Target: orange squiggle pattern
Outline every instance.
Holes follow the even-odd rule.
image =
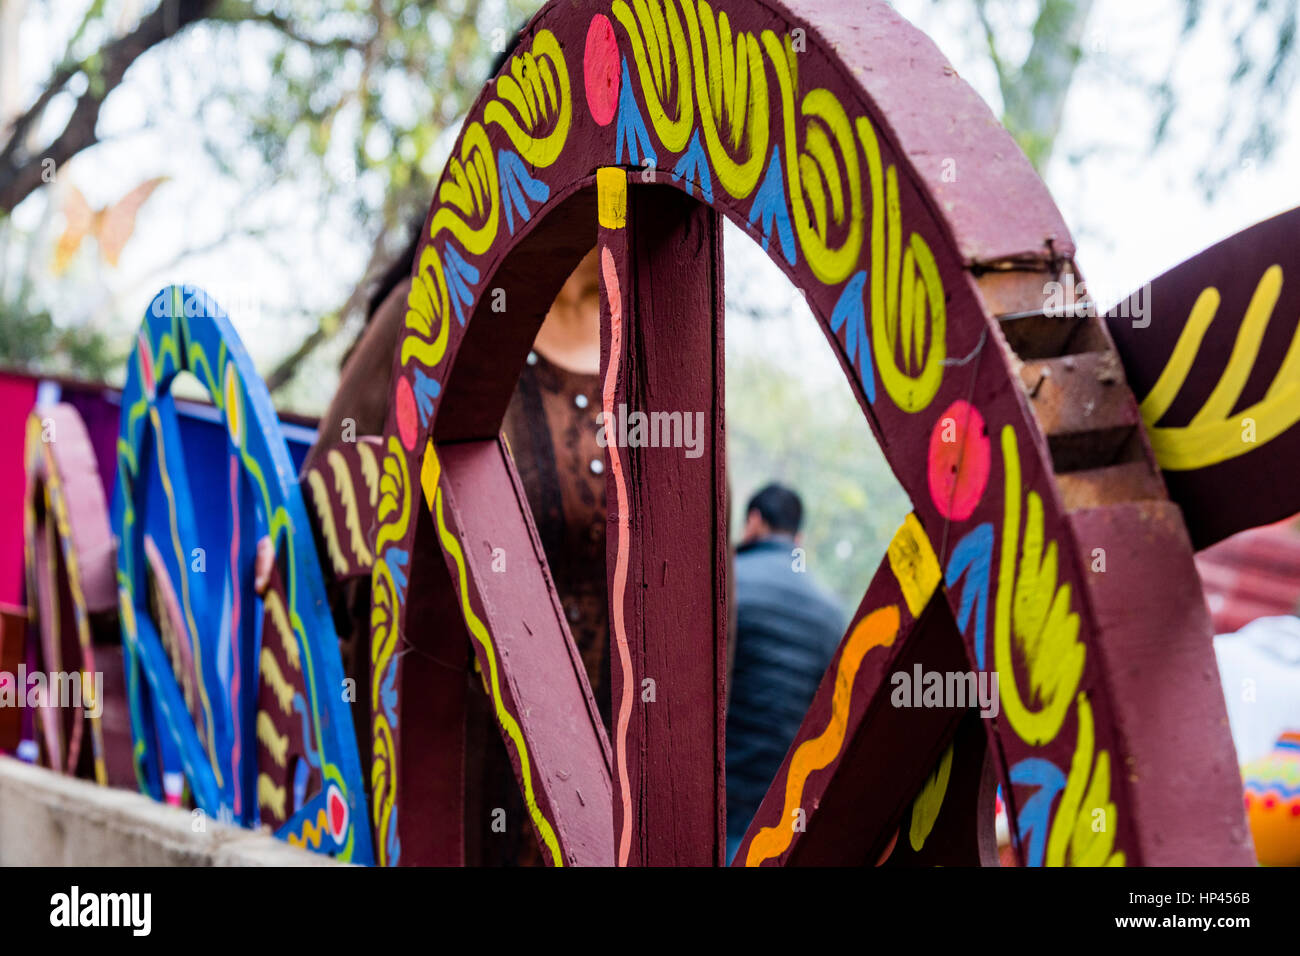
[[[826,767],[839,755],[845,739],[853,686],[862,661],[873,648],[891,646],[899,633],[900,615],[898,607],[891,605],[872,612],[856,625],[838,662],[830,717],[826,728],[821,734],[802,743],[794,753],[787,776],[783,813],[777,825],[763,828],[752,839],[746,857],[745,866],[755,866],[784,852],[792,841],[794,830],[790,820],[802,800],[804,787],[810,774]]]
[[[612,442],[607,445],[611,471],[616,486],[618,528],[617,549],[612,600],[613,631],[623,677],[616,724],[615,755],[623,810],[619,840],[617,864],[626,867],[630,852],[632,814],[627,756],[627,736],[633,700],[634,679],[626,630],[625,605],[629,558],[628,500],[625,477],[617,444]],[[607,300],[610,306],[610,356],[602,391],[602,403],[606,422],[613,421],[621,351],[622,326],[621,289],[613,257],[608,247],[601,247],[601,260]]]

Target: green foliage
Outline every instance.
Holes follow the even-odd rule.
[[[807,571],[839,597],[847,614],[853,610],[884,556],[888,542],[912,506],[884,458],[864,416],[828,350],[826,360],[814,367],[831,372],[823,379],[811,380],[806,370],[793,369],[775,356],[752,354],[731,357],[726,368],[728,473],[731,481],[731,523],[733,542],[738,542],[745,518],[744,507],[751,495],[769,481],[778,481],[795,489],[804,500],[805,516],[802,544],[806,551]]]
[[[0,301],[0,365],[53,374],[65,374],[102,381],[123,360],[123,355],[115,353],[113,346],[97,329],[81,326],[64,328],[57,325],[49,311],[24,304]]]

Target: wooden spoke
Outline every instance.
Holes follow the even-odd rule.
[[[605,168],[598,172],[599,245],[602,300],[602,435],[606,446],[607,564],[612,683],[614,825],[618,865],[718,865],[725,850],[723,793],[726,605],[725,450],[723,446],[722,253],[718,214],[670,187],[640,184],[622,168]]]

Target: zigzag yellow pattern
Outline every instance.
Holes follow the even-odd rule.
[[[367,547],[361,522],[351,473],[344,456],[335,448],[328,453],[327,460],[333,472],[335,481],[335,489],[344,508],[345,524],[349,534],[349,543],[357,566],[367,568],[373,566],[373,556]]]
[[[288,834],[288,842],[293,846],[315,849],[320,847],[322,834],[327,831],[327,818],[325,810],[321,809],[318,813],[316,821],[305,820],[303,825],[302,835],[294,834]]]
[[[282,768],[285,766],[286,756],[289,740],[288,735],[278,733],[273,720],[266,711],[259,711],[256,723],[256,733],[258,741],[264,745],[276,764]]]
[[[273,692],[284,714],[290,714],[294,693],[294,689],[285,679],[280,669],[278,662],[268,647],[264,647],[261,653],[260,662],[262,677]]]
[[[284,788],[275,784],[267,774],[259,774],[258,781],[258,801],[260,806],[270,808],[277,818],[282,819],[286,817],[285,809],[286,803],[286,792]]]
[[[317,469],[313,468],[307,472],[307,481],[312,493],[310,497],[320,523],[321,531],[332,566],[337,575],[345,575],[349,569],[348,563],[342,552],[327,489],[323,478]]]

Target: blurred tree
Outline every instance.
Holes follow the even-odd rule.
[[[1300,0],[1177,0],[1173,14],[1182,16],[1174,56],[1156,69],[1156,78],[1141,76],[1130,65],[1111,61],[1108,67],[1145,87],[1160,111],[1149,138],[1154,149],[1163,145],[1180,105],[1173,78],[1187,46],[1204,34],[1230,47],[1230,73],[1222,79],[1229,87],[1234,108],[1224,110],[1211,153],[1202,159],[1199,180],[1210,197],[1230,172],[1245,163],[1268,161],[1278,141],[1277,121],[1295,83],[1297,64],[1295,45]],[[1040,173],[1045,172],[1059,133],[1072,81],[1084,56],[1100,54],[1085,41],[1095,0],[931,0],[931,4],[944,14],[970,18],[994,70],[1001,99],[1001,118]],[[1105,49],[1104,36],[1094,35],[1096,45]]]
[[[367,236],[371,254],[357,257],[349,291],[335,307],[311,305],[311,327],[285,342],[283,332],[273,337],[269,384],[279,389],[304,368],[321,371],[307,361],[317,349],[360,321],[369,279],[405,244],[407,228],[432,195],[450,131],[480,88],[493,54],[542,0],[165,0],[140,12],[147,0],[0,0],[0,227],[11,247],[26,240],[49,241],[44,233],[23,234],[11,229],[6,216],[32,194],[49,193],[56,172],[100,143],[100,114],[125,85],[134,66],[146,60],[166,64],[162,83],[148,90],[146,127],[165,116],[186,121],[224,178],[250,200],[289,178],[316,196],[318,231]],[[1003,120],[1041,171],[1052,157],[1073,81],[1086,49],[1095,0],[929,0],[928,8],[971,27],[965,31],[993,63]],[[1203,34],[1231,46],[1233,108],[1224,111],[1213,155],[1206,158],[1201,179],[1209,192],[1243,159],[1265,160],[1279,135],[1272,122],[1294,83],[1297,0],[1171,0],[1182,21],[1168,23],[1188,41]],[[19,25],[39,17],[62,43],[43,80],[21,88]],[[248,223],[233,210],[225,232],[206,241],[209,247],[257,232],[294,231],[289,242],[260,244],[270,254],[302,244],[302,223]],[[1150,90],[1162,109],[1150,137],[1159,146],[1180,106],[1173,81],[1177,53]],[[926,9],[925,0],[895,0],[905,14]],[[199,102],[174,94],[174,86],[194,89]],[[14,269],[14,258],[37,262],[12,252],[0,269]],[[0,327],[0,361],[9,338]],[[22,312],[10,298],[3,314]],[[9,282],[9,295],[26,283]]]
[[[0,73],[0,227],[14,243],[21,239],[4,220],[28,196],[49,188],[66,162],[100,143],[99,117],[132,66],[155,50],[161,55],[201,28],[207,58],[190,55],[170,64],[201,97],[194,130],[218,170],[251,197],[290,175],[316,186],[321,220],[328,210],[346,209],[356,229],[372,238],[372,252],[353,289],[266,377],[273,390],[289,382],[305,357],[348,324],[360,322],[368,282],[406,242],[408,225],[427,204],[441,166],[438,144],[482,87],[490,61],[541,0],[164,0],[142,16],[133,0],[90,0],[69,31],[64,53],[43,82],[15,109],[15,24],[21,23],[28,0],[0,0],[5,68]],[[170,83],[150,93],[152,116],[168,110]],[[265,67],[250,75],[242,50],[265,50]],[[19,361],[18,354],[4,355],[9,337],[0,325],[0,360]],[[17,316],[23,303],[12,299],[2,315]],[[230,122],[205,122],[215,114],[235,119],[233,136]]]

